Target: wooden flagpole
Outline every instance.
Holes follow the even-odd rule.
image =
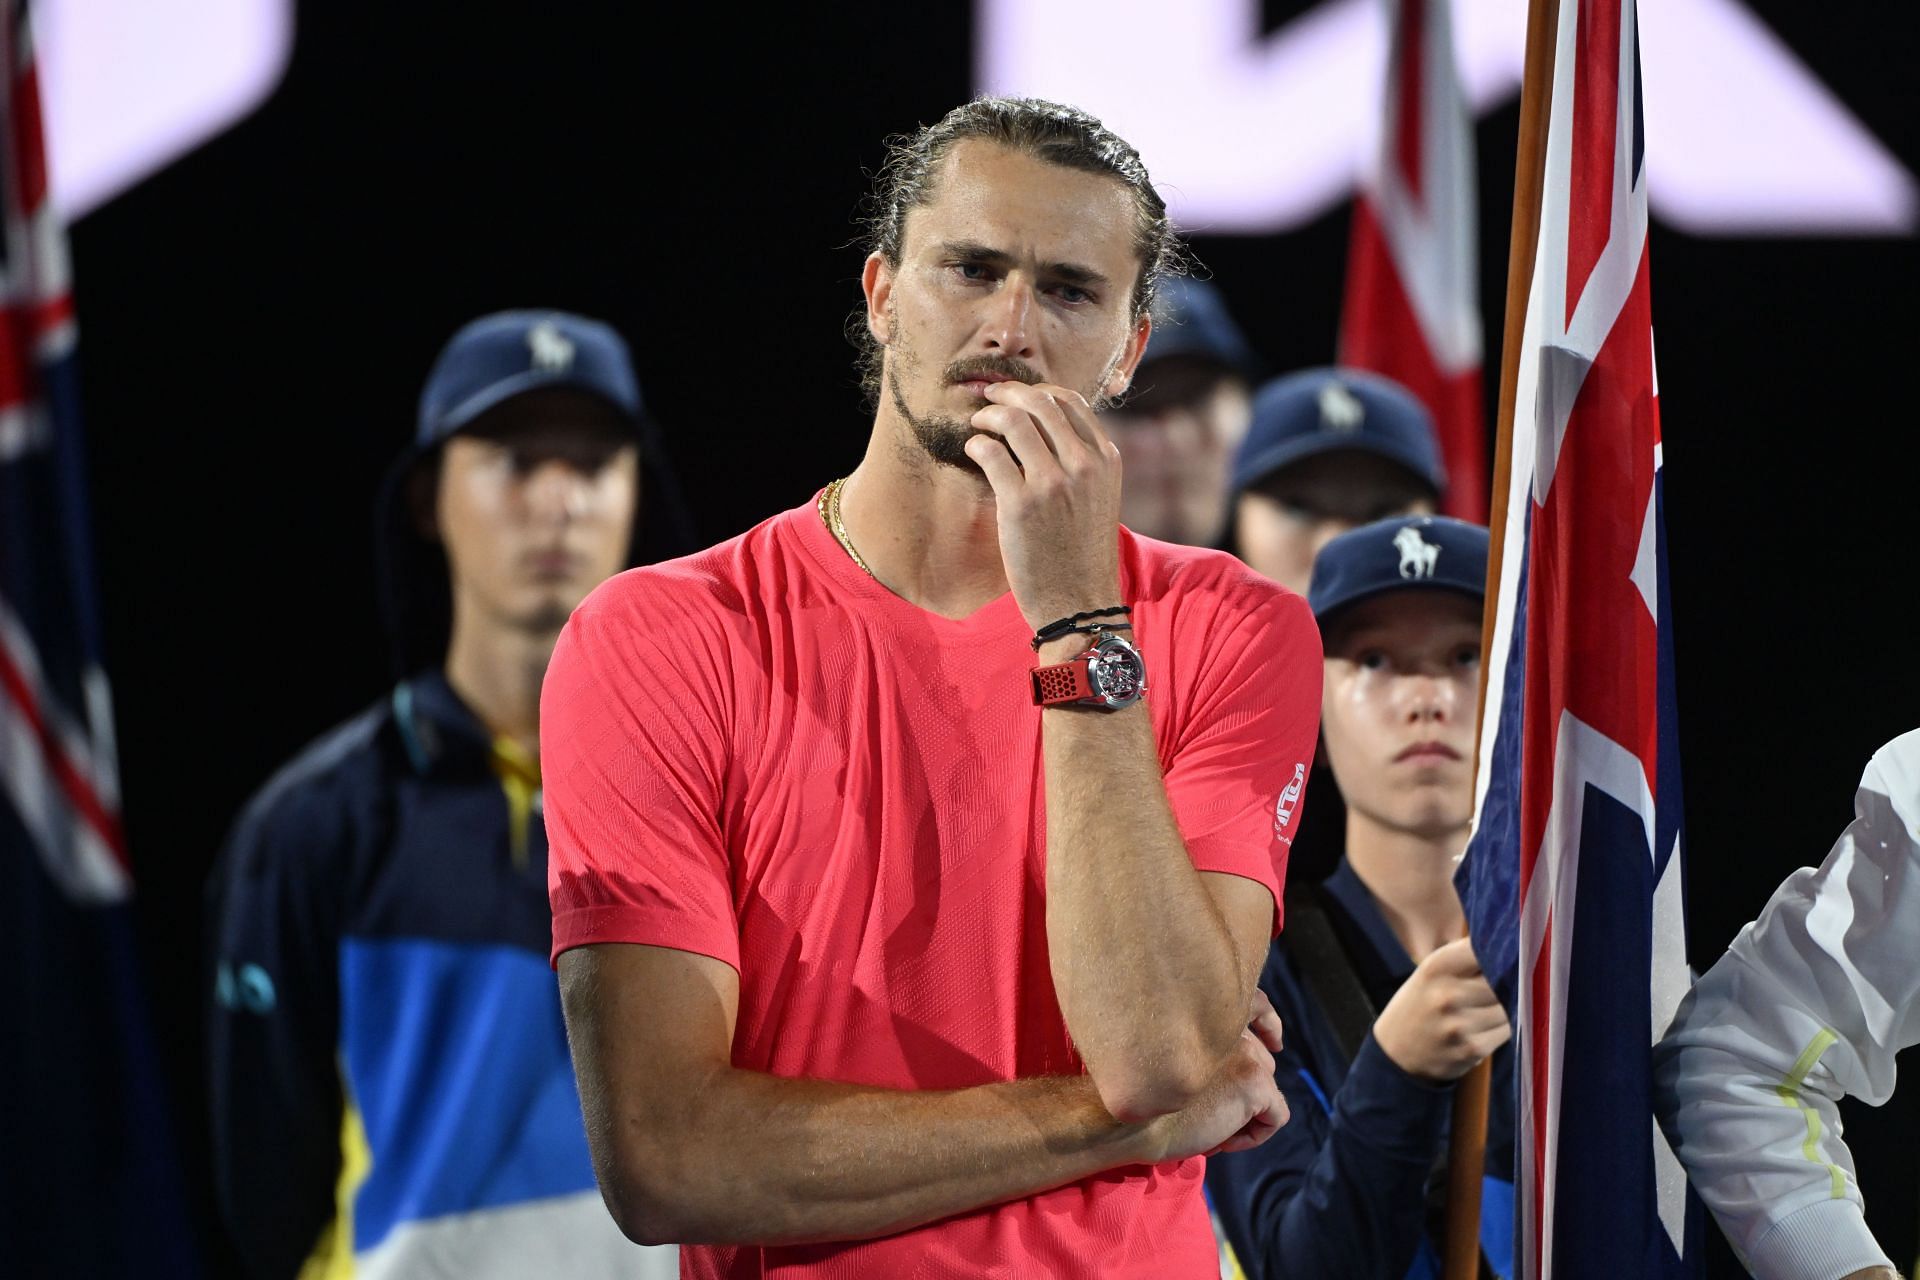
[[[1495,587],[1500,579],[1509,489],[1519,359],[1524,338],[1527,305],[1538,235],[1558,17],[1558,0],[1529,0],[1500,378],[1490,517],[1491,538],[1483,628],[1478,733],[1485,732],[1487,683],[1495,617]],[[1475,1066],[1456,1086],[1451,1119],[1443,1277],[1447,1280],[1476,1280],[1479,1274],[1480,1209],[1491,1071],[1490,1058]]]

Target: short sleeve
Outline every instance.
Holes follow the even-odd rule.
[[[1195,674],[1189,709],[1166,762],[1165,782],[1171,808],[1196,869],[1235,874],[1263,883],[1275,897],[1277,934],[1288,852],[1297,829],[1318,734],[1323,671],[1321,637],[1303,598],[1277,590],[1223,636],[1183,636],[1175,631],[1176,646],[1206,655],[1206,663]]]
[[[699,614],[636,608],[631,595],[651,585],[631,572],[607,583],[576,611],[557,644],[543,687],[541,709],[543,804],[549,843],[549,893],[553,916],[553,959],[572,947],[597,943],[636,943],[701,953],[739,968],[738,937],[720,812],[725,774],[725,650],[716,625],[701,631]]]

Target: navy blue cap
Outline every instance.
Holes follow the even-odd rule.
[[[1216,361],[1252,382],[1259,374],[1259,362],[1248,342],[1228,312],[1221,292],[1209,282],[1186,277],[1169,277],[1160,283],[1153,309],[1154,325],[1142,363],[1175,356],[1187,356]]]
[[[1430,413],[1409,391],[1387,378],[1364,371],[1336,368],[1316,368],[1291,373],[1264,384],[1254,396],[1251,425],[1234,458],[1231,491],[1238,495],[1280,469],[1319,454],[1342,450],[1369,452],[1403,466],[1440,495],[1446,483]]]
[[[625,343],[607,324],[554,310],[514,310],[487,315],[465,325],[442,347],[420,397],[415,449],[428,449],[467,425],[484,412],[523,392],[547,388],[569,388],[596,394],[637,423],[643,414],[640,392]]]
[[[1310,608],[1322,624],[1335,611],[1387,592],[1414,589],[1444,589],[1484,598],[1490,536],[1486,527],[1443,516],[1418,515],[1389,518],[1347,531],[1328,541],[1315,557],[1308,593]]]
[[[415,435],[388,469],[376,505],[376,530],[381,609],[390,637],[396,674],[402,677],[445,661],[450,630],[451,608],[444,548],[422,534],[406,489],[417,468],[448,438],[493,408],[520,394],[545,388],[568,388],[598,396],[631,425],[645,479],[628,560],[668,558],[698,546],[656,424],[647,418],[626,345],[610,327],[597,321],[555,310],[516,310],[484,316],[464,326],[442,347],[421,394]]]

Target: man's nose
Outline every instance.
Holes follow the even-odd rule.
[[[1448,723],[1456,714],[1456,692],[1452,681],[1438,674],[1421,672],[1402,676],[1402,693],[1407,720],[1411,723]]]
[[[573,466],[557,460],[543,463],[530,474],[526,482],[527,501],[530,512],[536,521],[543,524],[564,524],[583,515],[588,504],[588,484],[586,478]]]
[[[995,293],[984,335],[988,349],[995,354],[1021,359],[1029,359],[1032,354],[1032,328],[1035,298],[1031,284],[1018,274],[1011,274]]]

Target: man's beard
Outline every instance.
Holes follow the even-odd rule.
[[[900,376],[900,367],[916,365],[918,359],[895,348],[896,359],[887,372],[887,390],[898,415],[907,422],[923,452],[935,463],[965,471],[984,479],[984,472],[965,450],[966,441],[979,434],[1007,443],[1000,434],[977,427],[967,418],[935,413],[915,414],[907,403]],[[953,362],[943,370],[940,386],[945,388],[989,373],[1031,385],[1043,380],[1037,369],[1012,357],[982,356]],[[1083,392],[1097,412],[1104,409],[1113,401],[1096,390]],[[1102,376],[1098,386],[1106,386],[1118,364],[1118,358]]]

